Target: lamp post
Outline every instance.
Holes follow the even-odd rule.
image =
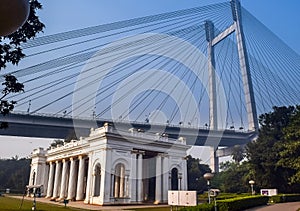
[[[254,180],[250,180],[249,183],[251,187],[251,195],[254,195],[253,184],[254,186],[255,182]]]
[[[210,181],[214,176],[214,174],[210,173],[205,173],[203,176],[204,178],[207,182],[208,191],[208,195],[209,205],[211,203],[210,194]]]

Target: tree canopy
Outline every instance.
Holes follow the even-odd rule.
[[[191,190],[196,190],[196,191],[201,193],[205,190],[207,189],[206,181],[203,176],[206,173],[211,171],[208,165],[202,164],[200,163],[200,159],[193,158],[193,157],[189,155],[187,158],[187,163],[188,183],[188,189]]]
[[[221,172],[214,177],[213,182],[216,187],[220,188],[222,192],[250,192],[249,180],[255,180],[254,190],[258,191],[262,188],[275,188],[282,193],[293,193],[300,192],[300,106],[292,106],[284,107],[274,107],[273,111],[261,115],[259,119],[260,125],[260,129],[258,139],[246,145],[246,159],[241,162],[242,156],[242,151],[240,147],[234,147],[233,154],[233,158],[235,162],[226,162],[221,165]]]
[[[292,175],[295,175],[296,169],[286,163],[292,162],[299,157],[299,147],[298,152],[294,146],[296,142],[291,137],[296,137],[294,128],[297,122],[298,115],[295,114],[299,112],[299,107],[290,106],[288,107],[282,106],[284,107],[274,107],[272,112],[261,115],[259,121],[261,126],[258,139],[256,141],[252,142],[247,145],[247,157],[254,172],[255,180],[258,186],[265,188],[276,188],[281,192],[289,192],[298,191],[298,185],[290,183]]]
[[[19,61],[26,56],[25,55],[21,47],[21,44],[26,42],[30,39],[33,39],[38,33],[42,31],[45,26],[39,19],[39,18],[35,12],[43,7],[37,0],[30,0],[30,12],[27,20],[22,27],[21,27],[14,33],[6,36],[0,37],[0,70],[4,69],[8,64],[18,65]],[[15,93],[24,91],[24,85],[18,82],[16,77],[12,75],[6,75],[2,84],[4,87],[2,90],[2,97],[0,97],[0,112],[2,115],[6,115],[12,111],[13,111],[16,101],[9,101],[4,99],[11,93]],[[0,128],[7,128],[7,123],[1,122]]]

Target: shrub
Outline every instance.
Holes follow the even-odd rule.
[[[214,211],[214,205],[212,204],[205,203],[194,207],[186,207],[179,210],[181,211]]]
[[[248,197],[229,198],[231,199],[219,200],[217,201],[218,211],[235,211],[244,210],[249,208],[258,206],[265,205],[268,203],[269,197],[267,196],[246,196]],[[205,203],[206,204],[202,204],[195,207],[190,207],[181,209],[181,211],[213,211],[214,209],[214,205]]]
[[[269,202],[274,203],[278,203],[291,202],[300,201],[300,194],[281,194],[277,195],[271,196]]]

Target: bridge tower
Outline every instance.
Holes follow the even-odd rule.
[[[247,51],[244,36],[242,21],[241,7],[240,0],[231,0],[231,5],[233,21],[233,24],[226,29],[222,32],[215,36],[215,28],[213,22],[209,20],[205,21],[206,39],[208,43],[207,55],[208,61],[209,83],[209,91],[210,125],[210,130],[218,130],[218,123],[217,100],[216,83],[215,66],[215,62],[214,47],[223,40],[227,37],[233,33],[235,33],[236,37],[240,68],[243,84],[247,114],[248,123],[248,127],[249,131],[258,131],[258,124],[256,107],[251,76],[249,63]],[[218,158],[216,155],[217,146],[212,146],[211,153],[211,162],[210,166],[213,171],[217,172],[219,168],[218,165],[219,165]]]

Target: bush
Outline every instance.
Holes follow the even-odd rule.
[[[214,205],[212,204],[205,203],[194,207],[186,207],[179,210],[181,211],[214,211]]]
[[[247,197],[243,197],[221,200],[217,202],[219,211],[237,211],[247,209],[253,207],[264,205],[265,205],[268,203],[269,197],[267,196],[249,196]]]
[[[274,203],[278,203],[291,202],[300,201],[300,194],[280,194],[278,195],[270,196],[270,198],[269,202]]]
[[[248,197],[229,198],[231,199],[219,200],[217,201],[218,211],[235,211],[244,210],[249,208],[258,206],[265,205],[268,203],[269,197],[267,196],[246,196]],[[181,209],[181,211],[214,211],[214,205],[205,203],[206,204],[202,204],[195,207],[190,207]]]

